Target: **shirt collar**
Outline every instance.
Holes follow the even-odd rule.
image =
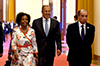
[[[78,23],[80,28],[82,25],[85,27],[86,27],[86,23],[84,24],[81,24],[79,20]]]
[[[46,19],[43,17],[43,21],[44,23]],[[49,18],[46,20],[50,21],[50,18]]]

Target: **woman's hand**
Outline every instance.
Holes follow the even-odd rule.
[[[14,51],[14,63],[18,63],[16,62],[20,59],[18,59],[18,53],[17,55],[16,51]]]
[[[16,60],[20,60],[18,58],[18,53],[17,55],[16,51],[14,51],[14,56]]]
[[[8,59],[11,60],[12,60],[12,55],[8,55]]]
[[[36,58],[35,59],[36,65],[38,65],[38,54],[36,54]]]
[[[36,66],[38,65],[38,58],[35,58]]]
[[[4,56],[3,55],[3,53],[0,53],[0,57]]]
[[[14,54],[15,59],[18,60],[20,60],[18,58],[18,54]]]

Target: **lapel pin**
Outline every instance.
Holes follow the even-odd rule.
[[[86,28],[89,29],[89,27]]]

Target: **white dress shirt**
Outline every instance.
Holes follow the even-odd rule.
[[[81,37],[81,33],[82,27],[81,26],[83,25],[84,27],[83,26],[84,30],[84,35],[86,35],[86,23],[84,24],[79,23],[81,22],[79,20],[78,22],[80,35]]]
[[[5,29],[5,25],[3,21],[2,25],[3,31]]]
[[[43,17],[43,28],[45,32],[45,24],[46,22],[45,21],[46,19]],[[50,17],[48,20],[47,18],[48,22],[47,20],[48,28],[48,32],[50,28]]]
[[[13,29],[13,22],[9,23],[11,24],[11,29]]]

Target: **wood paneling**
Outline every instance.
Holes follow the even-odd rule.
[[[4,22],[3,21],[3,0],[0,0],[0,21]]]
[[[60,0],[60,16],[61,28],[61,40],[63,40],[64,36],[63,38],[63,34],[62,23],[62,0]]]
[[[76,0],[76,15],[78,11],[78,0]]]

